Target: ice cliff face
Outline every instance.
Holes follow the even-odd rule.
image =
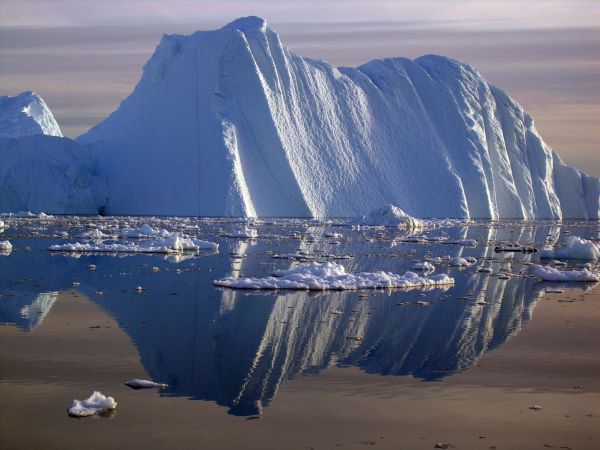
[[[40,134],[16,138],[8,138],[0,137],[0,211],[5,212],[30,211],[57,214],[98,214],[106,203],[108,197],[106,178],[96,170],[96,153],[92,147],[80,145],[68,138]]]
[[[540,137],[530,116],[501,90],[488,84],[474,68],[444,57],[426,56],[413,60],[398,58],[373,61],[356,68],[335,68],[327,63],[299,57],[283,46],[277,34],[259,17],[240,18],[219,30],[194,33],[190,36],[164,35],[134,91],[109,118],[78,139],[81,143],[102,142],[100,166],[109,176],[111,195],[106,212],[114,214],[234,215],[261,216],[360,216],[388,202],[417,217],[520,218],[598,218],[600,181],[564,164]]]
[[[7,137],[12,138],[40,134],[63,137],[61,131],[52,113],[42,98],[36,92],[28,91],[15,96],[0,96],[0,137]]]

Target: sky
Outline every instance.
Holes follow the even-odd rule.
[[[600,0],[506,0],[502,1],[440,0],[407,1],[403,0],[294,0],[218,0],[0,0],[0,95],[14,95],[25,90],[35,90],[46,100],[65,134],[74,138],[110,114],[131,91],[140,77],[142,67],[164,33],[189,33],[201,29],[217,28],[240,16],[257,15],[264,17],[279,34],[284,44],[300,55],[326,60],[335,65],[355,66],[376,58],[395,56],[415,57],[431,53],[449,56],[471,64],[489,81],[505,90],[531,114],[545,141],[557,151],[564,160],[596,176],[600,174]]]

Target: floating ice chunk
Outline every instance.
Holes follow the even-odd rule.
[[[231,231],[233,232],[221,234],[225,237],[235,238],[250,239],[254,239],[258,237],[257,230],[253,228],[247,227],[242,228]]]
[[[0,228],[4,228],[6,227],[5,223],[1,220],[0,221]]]
[[[600,281],[600,277],[594,273],[585,268],[581,270],[572,270],[562,271],[552,267],[546,266],[534,265],[530,267],[530,272],[537,277],[545,281],[566,281],[589,282],[595,282]]]
[[[149,224],[144,224],[138,228],[126,228],[118,232],[118,236],[126,238],[165,238],[170,237],[172,233],[164,229],[157,230],[153,228]]]
[[[566,246],[564,248],[556,249],[545,249],[540,252],[540,258],[545,259],[571,259],[592,260],[596,260],[600,258],[600,246],[591,241],[586,240],[576,236],[569,236],[565,242]]]
[[[167,384],[157,383],[152,381],[140,379],[131,379],[124,384],[134,389],[138,389],[159,388],[165,388],[169,386]]]
[[[536,252],[539,250],[532,246],[513,243],[504,243],[494,247],[494,252],[504,252],[513,253],[517,252],[530,253]]]
[[[349,222],[350,225],[373,226],[396,227],[410,229],[422,228],[424,226],[424,222],[407,214],[401,209],[393,205],[389,204],[372,211],[367,215]]]
[[[118,404],[112,397],[108,397],[97,391],[94,391],[92,395],[87,399],[82,401],[78,400],[74,400],[74,402],[68,409],[68,415],[75,417],[83,417],[90,416],[103,411],[114,410]]]
[[[416,270],[431,272],[435,271],[435,266],[429,262],[425,261],[426,262],[418,262],[414,264],[411,268],[411,269]]]
[[[5,253],[11,252],[13,248],[11,243],[7,240],[3,241],[0,241],[0,252],[7,252]]]
[[[343,237],[344,236],[340,233],[335,233],[336,232],[332,233],[325,233],[324,236],[328,238],[337,239],[342,239]]]
[[[174,236],[160,240],[137,243],[119,244],[121,243],[74,243],[58,245],[53,245],[49,247],[49,251],[72,252],[97,252],[120,253],[173,253],[196,252],[200,251],[201,249],[214,251],[218,251],[218,244],[207,241],[181,237],[175,234]]]
[[[457,258],[452,258],[450,261],[450,265],[456,267],[468,267],[476,263],[478,261],[473,257],[468,257],[464,258],[460,257],[455,257]]]
[[[109,235],[104,233],[101,230],[97,229],[96,229],[84,232],[80,235],[80,238],[84,239],[95,240],[105,240],[110,239],[113,237]]]
[[[343,265],[333,262],[318,263],[314,262],[292,269],[275,272],[274,276],[262,278],[227,278],[213,281],[213,285],[241,289],[288,289],[321,290],[348,290],[382,288],[432,288],[454,284],[454,279],[442,274],[429,277],[422,277],[413,272],[407,272],[403,275],[380,271],[371,273],[366,272],[353,274],[347,273]]]
[[[453,245],[458,245],[469,246],[473,247],[477,245],[477,241],[473,239],[449,239],[447,240],[442,240],[438,241],[442,244]]]

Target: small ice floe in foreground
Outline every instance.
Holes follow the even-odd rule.
[[[350,225],[373,226],[393,227],[409,229],[416,229],[424,227],[424,222],[407,214],[401,209],[393,205],[389,204],[372,211],[367,215],[353,220],[347,223]]]
[[[169,386],[166,384],[153,382],[148,380],[138,379],[133,379],[126,382],[125,385],[133,389],[142,389],[157,388],[161,389],[166,388]]]
[[[119,243],[76,243],[57,245],[53,245],[49,247],[49,251],[72,252],[94,252],[123,253],[174,253],[197,252],[202,249],[214,251],[218,251],[218,244],[207,241],[181,237],[176,235],[165,239],[136,243],[129,243],[125,244]]]
[[[0,252],[7,252],[5,253],[11,252],[13,248],[11,243],[7,240],[5,241],[0,241]]]
[[[113,410],[117,407],[117,403],[112,397],[108,397],[97,391],[94,391],[92,395],[87,399],[82,401],[78,400],[74,400],[74,402],[68,409],[68,415],[75,417],[84,417],[94,415],[101,412]]]
[[[403,275],[380,271],[371,273],[366,272],[353,274],[347,273],[343,265],[333,262],[318,263],[314,262],[288,270],[278,271],[273,276],[262,278],[227,278],[213,281],[213,285],[241,289],[284,289],[307,290],[346,290],[388,288],[433,288],[455,284],[453,279],[444,274],[427,277],[423,277],[413,272],[407,272]]]
[[[416,270],[428,272],[432,272],[435,271],[435,266],[429,262],[425,261],[426,262],[418,262],[414,264],[411,268],[412,270]]]
[[[529,406],[530,411],[531,410],[535,410],[536,411],[544,409],[541,407],[543,406],[537,405],[533,405]]]
[[[551,288],[546,288],[545,291],[545,293],[564,293],[564,291],[563,289]]]
[[[590,260],[598,260],[600,257],[600,245],[596,244],[592,241],[586,240],[576,236],[569,236],[565,242],[566,246],[564,248],[552,249],[545,249],[540,252],[540,258],[545,259],[567,259]]]
[[[545,281],[563,281],[586,282],[595,282],[600,281],[600,277],[596,274],[585,268],[581,270],[570,270],[562,271],[552,267],[546,266],[534,265],[530,267],[530,272],[537,277]]]
[[[7,227],[6,226],[5,223],[1,220],[0,221],[0,229],[3,228]]]

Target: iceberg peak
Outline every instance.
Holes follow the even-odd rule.
[[[14,96],[0,96],[0,137],[14,138],[39,134],[62,137],[61,130],[52,113],[42,98],[35,91],[25,91],[18,95]]]
[[[255,16],[248,16],[246,17],[239,18],[231,22],[223,27],[225,29],[236,29],[242,32],[257,31],[264,32],[267,28],[267,23],[265,19]]]

